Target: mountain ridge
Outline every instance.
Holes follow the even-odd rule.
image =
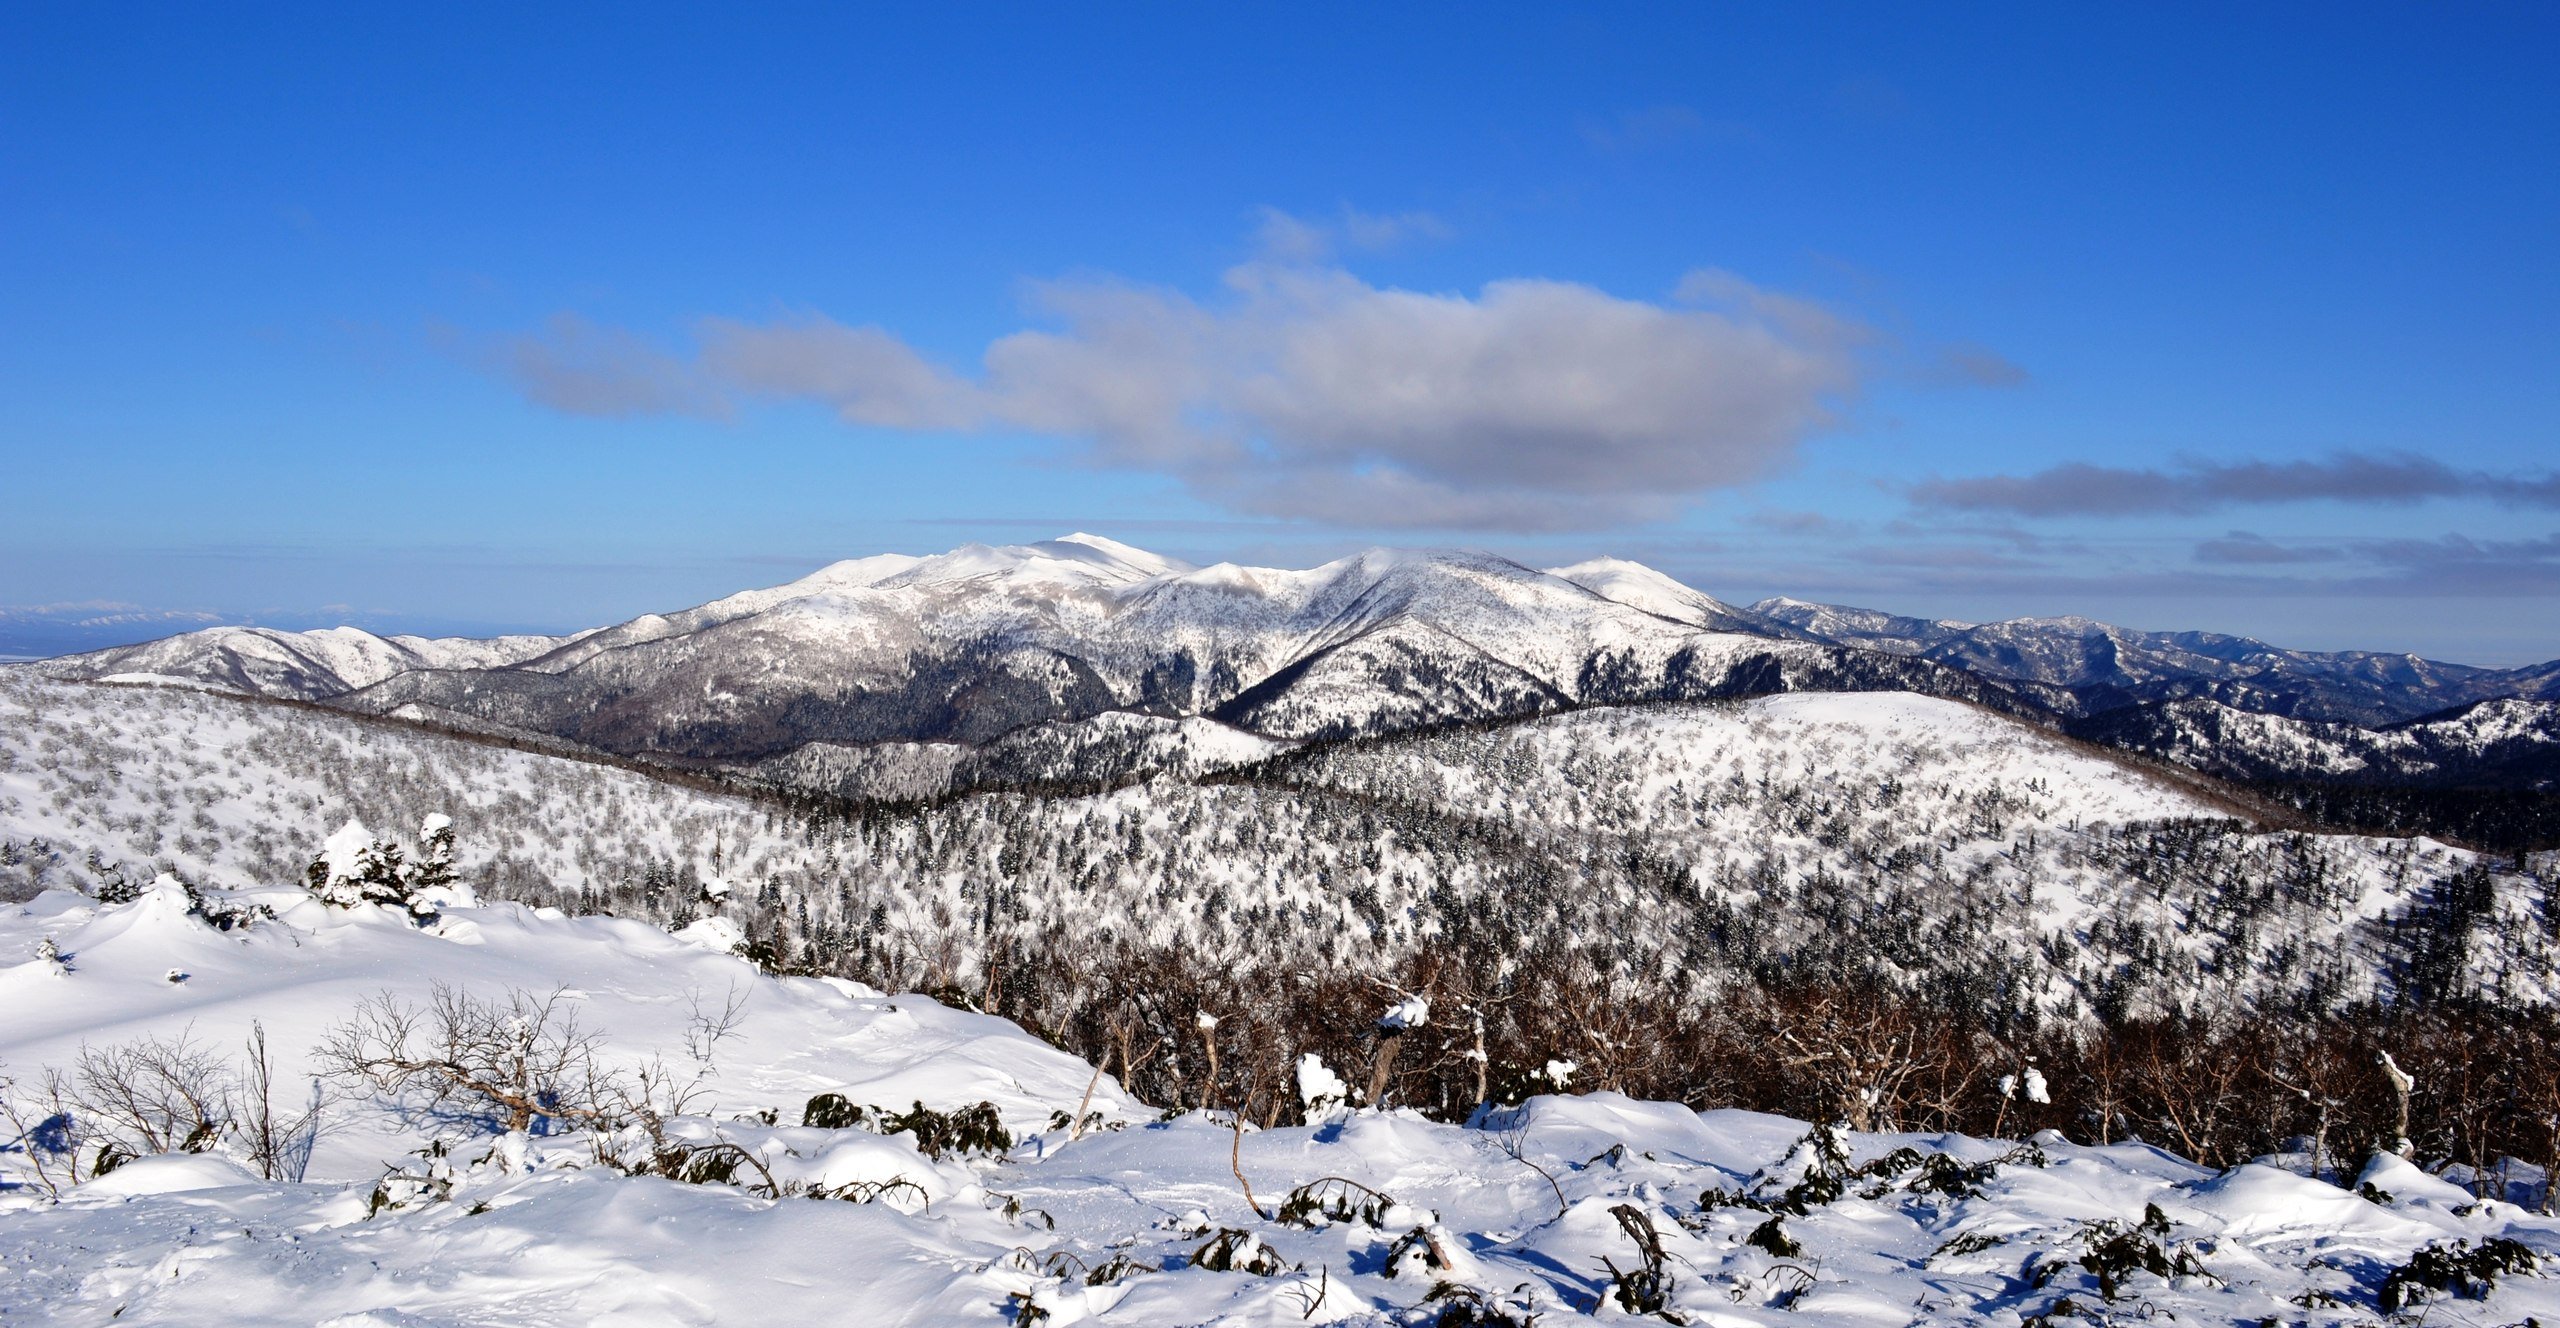
[[[383,638],[349,627],[300,634],[231,626],[24,666],[67,678],[165,681],[532,734],[639,758],[785,769],[801,747],[950,742],[980,746],[1039,726],[1085,725],[1107,714],[1214,721],[1270,742],[1355,737],[1600,705],[1808,690],[1906,690],[1973,701],[2094,740],[2236,777],[2333,779],[2354,747],[2356,779],[2547,788],[2560,739],[2560,662],[2499,671],[2379,652],[2306,652],[2214,632],[2139,632],[2075,616],[1966,623],[1776,597],[1738,608],[1637,562],[1605,557],[1547,570],[1475,550],[1368,549],[1306,569],[1187,563],[1079,531],[1026,545],[967,544],[936,555],[881,554],[831,563],[795,580],[559,637]],[[2496,752],[2373,735],[2505,698],[2533,703]],[[2195,703],[2311,728],[2181,720]],[[2208,730],[2232,750],[2199,749]]]

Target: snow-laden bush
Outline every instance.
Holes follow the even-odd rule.
[[[1291,1267],[1278,1252],[1253,1233],[1236,1228],[1223,1228],[1191,1254],[1188,1266],[1211,1271],[1237,1272],[1273,1278]]]
[[[2378,1303],[2388,1312],[2424,1301],[2433,1293],[2474,1300],[2485,1298],[2503,1275],[2530,1275],[2538,1270],[2539,1258],[2532,1249],[2511,1238],[2493,1237],[2474,1247],[2462,1240],[2431,1244],[2413,1254],[2407,1263],[2389,1273],[2378,1292]]]
[[[1301,1055],[1296,1064],[1295,1075],[1304,1115],[1311,1121],[1325,1117],[1346,1103],[1350,1091],[1344,1080],[1330,1069],[1316,1052],[1308,1052]]]
[[[305,869],[306,886],[315,898],[334,907],[353,908],[367,903],[392,908],[423,924],[432,923],[445,903],[473,903],[460,888],[454,865],[455,835],[451,820],[440,813],[428,816],[421,825],[417,854],[413,861],[398,842],[376,837],[358,818],[351,818],[327,839],[320,854]]]

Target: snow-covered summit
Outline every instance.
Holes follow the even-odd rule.
[[[1908,689],[1978,701],[2106,735],[2169,703],[2199,698],[2247,712],[2375,727],[2500,697],[2560,699],[2560,666],[2498,672],[2374,652],[2302,652],[2219,634],[2139,632],[2072,615],[1973,624],[1774,597],[1740,609],[1640,563],[1604,557],[1544,571],[1483,551],[1375,548],[1305,569],[1183,562],[1087,531],[1038,541],[848,559],[786,582],[568,637],[462,641],[386,640],[351,628],[301,634],[227,627],[33,666],[59,677],[177,683],[336,705],[486,731],[524,731],[629,755],[749,765],[779,761],[805,746],[916,742],[987,743],[1036,726],[1080,723],[1111,712],[1209,720],[1276,741],[1382,733],[1590,705],[1816,688]]]
[[[1794,635],[1783,622],[1727,604],[1640,563],[1614,558],[1600,558],[1554,569],[1549,574],[1582,587],[1603,598],[1667,618],[1709,630],[1774,635]]]

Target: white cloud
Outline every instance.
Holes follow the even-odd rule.
[[[1052,281],[1031,288],[1039,326],[996,339],[975,378],[937,367],[887,331],[808,316],[761,324],[716,318],[700,325],[701,354],[681,363],[624,334],[603,338],[578,325],[586,392],[526,389],[545,404],[612,415],[698,402],[705,391],[814,399],[853,423],[923,430],[1011,427],[1078,441],[1094,463],[1171,473],[1204,497],[1237,510],[1357,525],[1526,530],[1589,528],[1669,516],[1689,495],[1749,483],[1782,466],[1859,386],[1863,327],[1810,301],[1757,288],[1726,272],[1698,272],[1681,284],[1684,307],[1627,299],[1578,283],[1538,279],[1496,280],[1472,295],[1380,288],[1330,264],[1269,257],[1231,270],[1217,299],[1107,280]],[[595,363],[597,347],[635,348],[627,364]]]
[[[946,429],[970,427],[981,413],[971,385],[935,366],[889,332],[875,326],[851,327],[817,315],[780,323],[754,324],[723,318],[705,319],[699,326],[702,371],[715,381],[758,394],[816,399],[833,405],[848,423],[918,429]]]

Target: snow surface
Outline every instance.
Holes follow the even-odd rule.
[[[1922,1193],[1908,1168],[1849,1180],[1842,1198],[1774,1219],[1799,1252],[1779,1256],[1751,1241],[1775,1215],[1715,1193],[1773,1200],[1806,1166],[1805,1122],[1602,1095],[1537,1097],[1461,1128],[1398,1112],[1329,1113],[1314,1125],[1235,1131],[1216,1113],[1159,1119],[1082,1064],[998,1020],[815,981],[776,979],[624,921],[546,917],[512,906],[454,912],[437,935],[373,909],[338,913],[271,895],[283,918],[223,934],[149,900],[109,908],[52,893],[0,914],[0,953],[58,934],[74,958],[68,975],[0,968],[0,1053],[19,1078],[77,1051],[150,1032],[228,1047],[256,1017],[288,1061],[360,993],[385,987],[419,998],[431,981],[564,992],[620,1055],[679,1054],[688,991],[744,995],[746,1022],[716,1049],[714,1103],[669,1125],[672,1138],[735,1142],[791,1187],[854,1185],[855,1200],[763,1196],[739,1186],[629,1177],[597,1165],[594,1140],[451,1135],[450,1194],[367,1213],[386,1167],[420,1175],[422,1132],[373,1102],[350,1098],[306,1179],[270,1183],[222,1153],[145,1157],[54,1199],[24,1183],[0,1192],[0,1323],[264,1325],[1007,1324],[1035,1305],[1055,1324],[1430,1323],[1440,1282],[1562,1322],[1605,1308],[1611,1263],[1637,1263],[1619,1208],[1652,1225],[1669,1260],[1669,1306],[1693,1324],[2086,1322],[2373,1323],[2381,1279],[2426,1244],[2503,1237],[2560,1257],[2560,1225],[2382,1158],[2344,1186],[2261,1161],[2216,1174],[2140,1143],[2081,1148],[2047,1135],[2034,1147],[1948,1135],[1845,1135],[1851,1163],[1865,1166],[1902,1147],[1981,1168],[1977,1194]],[[994,1100],[1023,1139],[1003,1156],[930,1160],[905,1136],[796,1126],[798,1101],[823,1089],[886,1105]],[[2111,1304],[2082,1260],[2097,1237],[2140,1224],[2153,1207],[2198,1272],[2165,1278],[2134,1272]],[[2485,1301],[2436,1301],[2428,1315],[2483,1326],[2560,1315],[2560,1282],[2528,1273],[2504,1279]],[[1384,1195],[1377,1217],[1287,1225],[1269,1217],[1283,1195],[1332,1177]],[[1193,1259],[1222,1228],[1275,1255],[1272,1275],[1210,1270]],[[1091,1084],[1106,1123],[1079,1135],[1048,1124]],[[1320,1063],[1300,1071],[1311,1090],[1340,1084]],[[198,975],[178,990],[157,979],[174,962]],[[24,1182],[23,1154],[0,1167]]]

